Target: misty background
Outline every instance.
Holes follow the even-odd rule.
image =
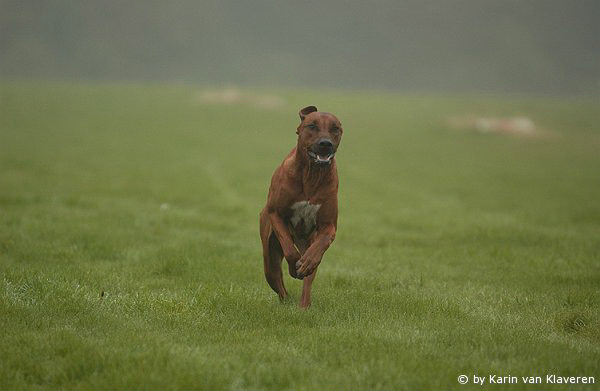
[[[286,1],[264,0],[247,2],[227,0],[131,1],[66,1],[0,0],[0,78],[11,79],[190,82],[209,85],[222,84],[418,90],[423,91],[466,91],[580,95],[596,95],[600,90],[600,0],[557,1],[553,0],[511,1],[507,0],[351,1]]]

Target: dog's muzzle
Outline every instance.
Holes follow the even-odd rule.
[[[332,141],[326,138],[323,138],[319,140],[308,150],[308,154],[313,160],[316,164],[325,166],[331,164],[332,160],[335,155],[336,150]]]
[[[331,164],[332,160],[335,155],[335,153],[316,153],[310,150],[309,149],[308,154],[313,160],[316,164],[321,165],[327,165]]]

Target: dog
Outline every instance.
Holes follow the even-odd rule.
[[[340,143],[343,131],[341,123],[335,115],[324,112],[319,112],[315,106],[308,106],[299,111],[300,123],[296,130],[297,144],[286,157],[273,174],[265,207],[260,214],[260,233],[263,252],[265,277],[269,285],[278,295],[281,301],[286,300],[288,294],[284,285],[281,265],[283,257],[287,261],[289,274],[294,278],[303,280],[303,288],[299,305],[303,310],[311,306],[311,288],[315,278],[317,269],[325,252],[336,237],[338,210],[338,179],[335,156]]]

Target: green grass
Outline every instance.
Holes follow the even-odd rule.
[[[260,109],[250,101],[234,104],[204,103],[198,99],[198,88],[187,86],[4,83],[0,90],[0,389],[408,389],[454,389],[460,374],[595,376],[600,384],[600,104],[591,101],[475,96],[437,96],[325,91],[253,91],[280,95],[286,103],[277,109]],[[284,276],[292,300],[282,305],[263,279],[257,216],[264,203],[271,173],[294,144],[298,109],[310,104],[339,115],[346,131],[337,157],[340,177],[340,219],[337,239],[325,256],[314,285],[312,309],[303,312],[297,309],[301,283]],[[527,115],[552,137],[524,138],[452,130],[446,119],[469,114],[488,116]]]

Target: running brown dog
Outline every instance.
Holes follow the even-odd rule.
[[[318,111],[315,106],[308,106],[299,111],[301,121],[296,132],[298,136],[297,145],[287,156],[273,174],[266,204],[260,215],[260,233],[263,247],[264,271],[268,283],[282,301],[288,296],[284,285],[281,264],[284,256],[288,264],[289,273],[292,277],[303,280],[303,288],[299,306],[307,309],[311,303],[311,287],[323,255],[335,238],[337,226],[338,207],[337,203],[338,179],[334,156],[340,143],[343,131],[339,120],[332,114]]]

